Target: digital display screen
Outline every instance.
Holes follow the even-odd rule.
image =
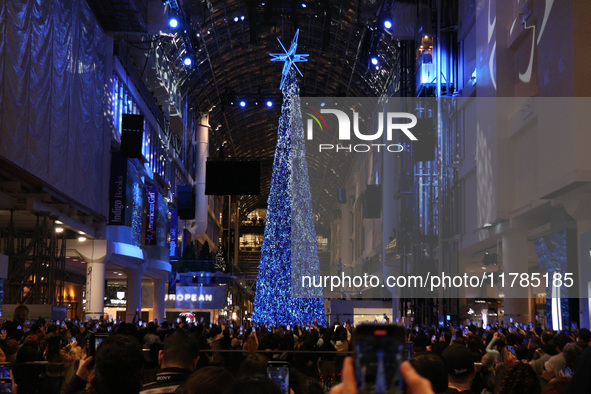
[[[399,367],[403,360],[405,355],[405,343],[403,339],[397,337],[385,327],[382,329],[375,329],[373,335],[368,332],[355,336],[355,367],[356,379],[359,393],[402,393],[402,379],[400,378]]]
[[[0,363],[0,378],[10,378],[10,370],[9,363]]]
[[[267,372],[270,379],[275,383],[276,383],[281,390],[281,392],[285,394],[289,394],[290,390],[289,383],[289,365],[287,364],[273,365],[275,364],[267,364]]]

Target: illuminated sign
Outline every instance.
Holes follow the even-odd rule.
[[[157,245],[156,228],[156,217],[158,198],[158,188],[153,186],[146,186],[146,215],[145,238],[145,245],[149,246],[153,245]]]
[[[113,152],[111,159],[111,167],[109,191],[109,225],[126,225],[126,198],[127,176],[127,158],[123,158],[118,152]]]
[[[176,290],[176,294],[165,294],[165,308],[172,308],[189,310],[210,309],[222,309],[226,307],[227,290],[227,286],[181,286],[177,285]]]
[[[170,234],[169,253],[169,257],[174,258],[178,257],[178,218],[178,214],[177,209],[170,209]]]
[[[206,301],[213,301],[213,296],[210,294],[194,294],[196,293],[191,294],[187,293],[187,294],[178,295],[174,294],[166,294],[165,297],[165,301],[171,300],[174,301],[178,300],[179,301],[190,301],[194,302],[199,301],[199,302]]]

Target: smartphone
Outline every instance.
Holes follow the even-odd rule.
[[[6,363],[0,363],[0,378],[6,378],[10,379],[10,363],[4,362]]]
[[[567,367],[565,367],[564,372],[564,377],[569,378],[573,377],[572,376],[572,372],[571,368]]]
[[[17,326],[17,330],[22,330],[22,326],[18,325],[20,326]]]
[[[507,348],[511,353],[511,354],[515,356],[516,354],[515,347],[511,345],[508,345]]]
[[[110,326],[108,326],[107,329],[107,331],[111,331],[112,327]]]
[[[143,326],[143,322],[141,320],[138,322],[139,326]]]
[[[403,388],[399,368],[405,356],[406,330],[401,325],[385,324],[362,324],[356,327],[354,334],[354,356],[355,370],[358,393],[403,393]]]
[[[96,351],[105,338],[106,338],[111,334],[99,333],[93,333],[89,338],[88,352],[88,356],[92,356],[94,357],[96,353]]]
[[[72,344],[76,342],[76,338],[74,337],[72,337],[71,342]]]
[[[432,341],[435,342],[436,341],[436,337],[434,334],[432,337]]]
[[[290,394],[290,386],[289,381],[290,373],[289,364],[285,361],[268,361],[266,365],[268,377],[280,388],[282,394]]]
[[[9,378],[0,378],[0,393],[12,393],[12,380]]]

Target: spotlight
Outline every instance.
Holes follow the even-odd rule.
[[[306,8],[306,4],[304,3],[302,3],[302,7],[305,8]]]
[[[384,22],[384,26],[386,29],[390,29],[392,26],[392,22],[389,20],[385,20]]]
[[[238,22],[239,18],[238,17],[234,17],[234,22]]]
[[[190,66],[192,63],[192,61],[190,57],[185,57],[187,58],[184,58],[183,62],[185,66]]]
[[[172,28],[177,28],[179,24],[179,22],[177,18],[175,17],[171,17],[169,21],[169,26]]]
[[[243,100],[242,99],[239,103],[240,107],[244,107],[246,106],[246,102]]]
[[[371,58],[371,62],[374,66],[378,65],[379,62],[377,57],[373,57]]]
[[[83,236],[79,236],[78,239],[79,242],[82,242],[86,241],[87,238]]]
[[[64,230],[64,228],[60,227],[56,227],[55,230],[56,233],[62,233]]]
[[[240,19],[242,21],[244,21],[245,17],[243,16],[241,16]]]
[[[273,102],[269,100],[269,101],[266,102],[267,107],[271,107],[273,106]]]

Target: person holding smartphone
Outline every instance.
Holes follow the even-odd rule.
[[[410,394],[434,394],[430,381],[419,375],[408,361],[403,361],[400,366],[400,371],[405,387],[405,393]],[[357,384],[355,378],[354,364],[352,356],[345,358],[342,370],[341,383],[331,388],[328,394],[352,394],[357,393]]]
[[[498,333],[494,333],[493,338],[489,343],[486,348],[486,352],[493,357],[495,363],[501,363],[502,361],[501,351],[505,346],[505,341],[503,335]]]

